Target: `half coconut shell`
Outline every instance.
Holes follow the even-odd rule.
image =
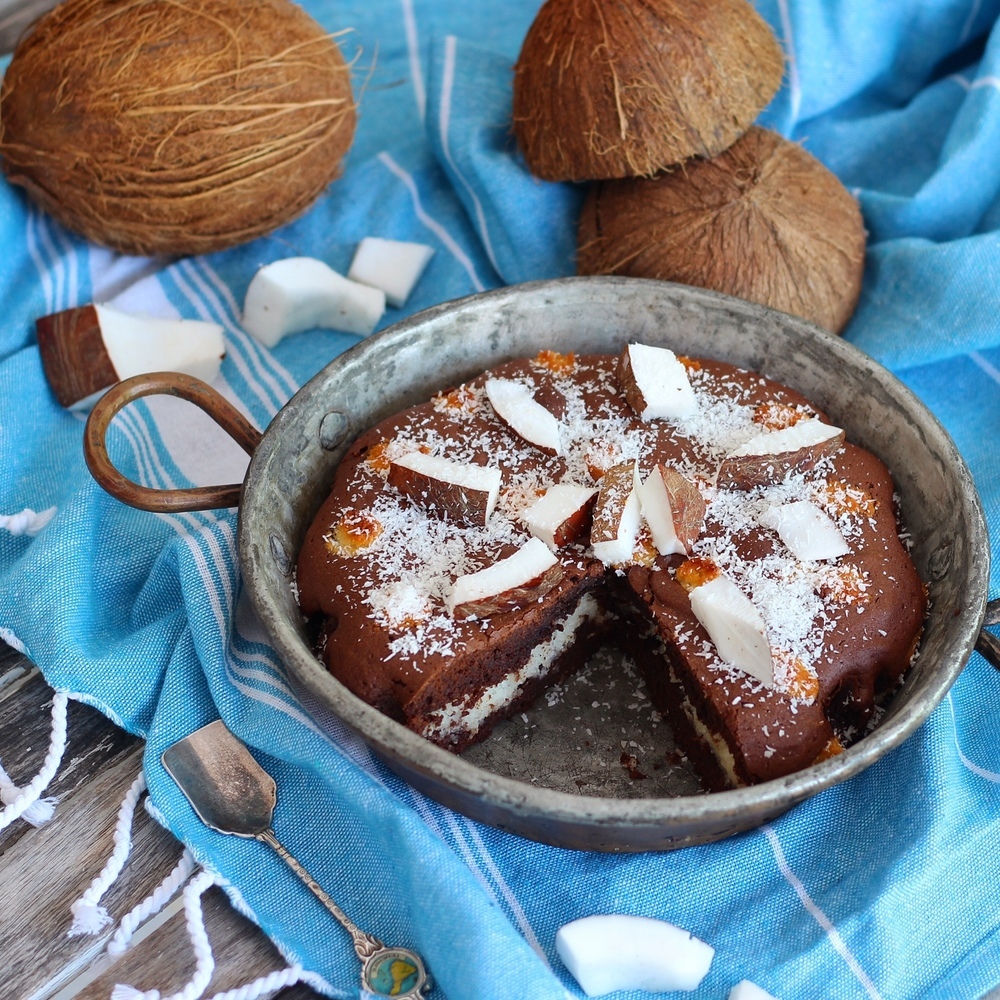
[[[693,160],[677,171],[657,177],[598,182],[590,188],[579,222],[577,269],[579,274],[617,274],[673,281],[719,291],[798,315],[834,332],[841,332],[855,309],[860,294],[865,254],[865,231],[858,203],[831,171],[796,144],[771,131],[754,127],[718,158]]]
[[[647,176],[695,155],[710,157],[727,148],[751,124],[779,87],[785,66],[782,50],[772,31],[747,0],[547,0],[530,27],[516,65],[513,87],[513,129],[531,171],[542,179],[566,181]]]

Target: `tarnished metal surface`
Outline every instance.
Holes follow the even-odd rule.
[[[253,459],[244,488],[238,545],[246,584],[274,644],[297,684],[356,730],[391,767],[426,794],[474,818],[524,836],[567,847],[606,850],[659,850],[714,840],[758,825],[806,798],[861,771],[909,736],[938,704],[970,655],[984,616],[990,551],[982,511],[967,469],[941,425],[901,383],[851,345],[796,318],[710,292],[659,282],[620,278],[576,278],[511,287],[434,308],[383,331],[338,358],[300,390],[273,421]],[[387,415],[505,360],[539,351],[616,352],[628,341],[668,346],[681,353],[718,358],[761,372],[799,389],[846,430],[849,439],[875,452],[888,464],[895,478],[918,569],[929,586],[931,608],[918,659],[878,729],[843,754],[780,780],[724,793],[668,796],[662,781],[616,775],[614,782],[580,780],[576,740],[555,759],[552,739],[537,740],[537,756],[515,718],[504,731],[508,743],[521,738],[525,751],[483,749],[459,759],[419,738],[349,694],[312,655],[288,578],[306,529],[329,488],[337,464],[354,436]],[[635,714],[628,699],[618,705],[622,718],[605,720],[608,735],[618,728],[637,743]]]

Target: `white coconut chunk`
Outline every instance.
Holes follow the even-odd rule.
[[[843,435],[841,428],[825,423],[816,418],[810,418],[781,429],[758,434],[731,452],[728,457],[736,457],[754,455],[777,455],[817,446]]]
[[[592,502],[597,493],[595,488],[568,483],[562,483],[550,486],[540,498],[523,512],[522,517],[531,534],[540,539],[553,551],[577,539],[584,531]]]
[[[689,593],[692,611],[706,630],[723,660],[749,674],[769,688],[774,688],[773,664],[764,621],[758,610],[733,582],[724,576],[719,576],[695,588]]]
[[[259,269],[251,280],[245,296],[243,322],[245,330],[267,347],[273,347],[286,335],[314,328],[323,328],[366,336],[374,330],[385,310],[385,292],[346,278],[318,259],[306,257],[292,257],[276,261]]]
[[[591,543],[594,556],[607,566],[620,565],[628,562],[632,557],[641,522],[641,507],[637,486],[639,479],[637,462],[626,462],[617,465],[606,471],[600,480],[598,494],[595,504],[591,532]]]
[[[530,387],[520,382],[504,379],[488,379],[485,384],[485,392],[499,419],[522,439],[550,455],[561,454],[560,424],[555,415],[535,400]]]
[[[655,547],[660,555],[686,554],[687,550],[678,537],[667,487],[658,466],[637,489],[642,515],[650,530]]]
[[[347,276],[351,280],[382,290],[388,303],[395,307],[402,307],[422,275],[434,252],[432,248],[423,244],[372,237],[365,237],[358,246]]]
[[[850,547],[834,521],[819,507],[807,499],[784,504],[771,506],[760,515],[759,520],[761,525],[777,532],[782,541],[798,560],[822,560],[835,559],[850,552]]]
[[[673,352],[666,348],[629,343],[620,356],[618,375],[628,402],[642,420],[661,419],[681,419],[692,415],[697,409],[697,400],[686,370]]]
[[[118,377],[123,380],[132,376],[157,371],[182,372],[210,382],[218,375],[225,350],[222,326],[214,323],[194,320],[155,318],[131,315],[105,305],[94,305],[104,347]]]
[[[727,1000],[777,1000],[779,999],[761,988],[749,980],[742,980],[730,989]]]
[[[497,468],[469,463],[461,463],[416,451],[392,460],[386,482],[425,508],[464,523],[476,526],[486,526],[496,505],[502,480],[502,472]]]
[[[714,948],[671,923],[647,917],[627,915],[594,915],[573,921],[559,928],[555,940],[556,952],[589,998],[618,990],[645,990],[652,993],[696,990],[707,974],[714,956]]]
[[[475,573],[465,575],[457,578],[447,598],[446,603],[450,614],[454,615],[456,607],[499,597],[510,592],[526,587],[541,578],[558,561],[542,540],[533,537],[513,554]]]

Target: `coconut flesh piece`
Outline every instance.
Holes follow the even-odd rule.
[[[358,246],[347,275],[348,279],[382,290],[385,294],[387,303],[394,307],[402,307],[422,275],[434,252],[432,248],[423,244],[372,237],[364,237]]]
[[[624,0],[610,5],[602,0],[549,0],[541,8],[525,37],[515,69],[513,88],[513,129],[531,172],[544,179],[578,181],[617,177],[648,176],[694,156],[714,156],[726,148],[753,122],[779,88],[785,67],[782,50],[769,26],[746,0]]]
[[[797,559],[817,561],[835,559],[850,552],[850,547],[833,519],[815,504],[807,499],[780,505],[773,505],[763,512],[758,519],[760,524],[777,532],[782,541]]]
[[[791,471],[805,472],[813,468],[824,458],[833,456],[843,448],[846,434],[842,429],[823,422],[817,418],[810,418],[781,429],[758,434],[729,453],[720,465],[717,476],[717,484],[720,488],[747,489],[781,482]]]
[[[769,688],[774,688],[773,664],[764,620],[755,606],[730,579],[720,574],[690,591],[690,602],[693,613],[708,633],[721,659],[751,675]]]
[[[637,344],[628,344],[619,357],[616,375],[628,403],[642,420],[659,419],[682,419],[692,415],[697,409],[697,400],[686,370],[673,352],[666,348]]]
[[[293,257],[276,261],[259,269],[248,286],[244,302],[243,327],[266,347],[272,348],[286,335],[314,328],[323,328],[366,336],[372,333],[385,311],[385,293],[378,289],[349,280],[318,259],[306,257]]]
[[[557,581],[560,574],[550,572],[561,565],[543,541],[533,537],[510,556],[474,573],[461,576],[456,579],[446,599],[448,612],[455,618],[483,617],[522,606],[526,602],[543,596]]]
[[[644,990],[653,993],[696,990],[709,971],[716,950],[681,928],[665,921],[636,915],[610,914],[588,916],[563,925],[556,933],[555,943],[557,954],[589,998],[620,990]]]
[[[524,511],[521,516],[532,535],[540,539],[553,551],[574,541],[582,535],[586,527],[597,489],[569,483],[561,483],[549,487],[542,497]]]
[[[552,413],[534,399],[531,389],[523,383],[505,379],[488,379],[485,384],[485,392],[498,418],[516,434],[528,443],[553,456],[561,454],[560,423]]]
[[[106,305],[88,305],[41,317],[35,323],[45,375],[61,405],[77,410],[87,409],[114,383],[136,375],[162,371],[181,372],[211,383],[218,375],[225,352],[222,326],[203,321],[135,316]]]
[[[642,516],[649,528],[655,546],[660,555],[687,554],[700,533],[706,510],[705,502],[696,486],[672,468],[657,465],[638,489]]]
[[[778,999],[749,980],[743,980],[732,987],[728,995],[727,1000],[776,1000]]]
[[[391,461],[386,483],[411,499],[429,513],[475,527],[486,526],[497,502],[502,478],[501,471],[496,468],[467,463],[458,463],[444,458],[416,451]]]
[[[638,489],[640,482],[637,462],[623,462],[607,470],[600,479],[598,493],[594,506],[590,539],[594,556],[606,566],[625,564],[632,556],[641,522],[641,507]]]
[[[655,177],[602,182],[591,187],[579,216],[577,270],[582,275],[615,274],[671,281],[722,292],[799,316],[837,333],[843,330],[854,311],[861,291],[866,241],[865,227],[857,201],[832,172],[798,145],[769,130],[752,127],[720,156],[689,161],[683,169]]]

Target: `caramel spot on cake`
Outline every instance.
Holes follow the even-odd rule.
[[[682,355],[676,355],[677,360],[686,370],[694,372],[702,370],[702,364],[695,359]]]
[[[772,654],[779,667],[785,676],[784,689],[788,696],[794,699],[813,703],[819,694],[819,680],[802,659],[784,651],[773,650]]]
[[[843,752],[845,748],[838,738],[834,735],[817,756],[814,763],[818,763],[825,760],[838,755]]]
[[[574,371],[577,365],[575,353],[562,354],[551,350],[541,350],[532,361],[535,365],[550,371],[558,375],[565,375]]]
[[[379,521],[370,515],[348,507],[331,532],[323,537],[328,549],[332,554],[343,556],[352,556],[370,547],[383,531],[383,527]]]
[[[466,385],[439,393],[432,398],[432,405],[437,412],[473,413],[477,408],[479,403],[476,391]]]
[[[694,557],[687,560],[676,569],[676,579],[685,590],[689,592],[700,586],[717,578],[721,575],[721,571],[713,560],[702,557]]]
[[[819,596],[840,605],[866,604],[870,597],[867,592],[870,585],[869,575],[853,565],[833,566],[823,575],[818,588]]]
[[[390,459],[388,454],[389,444],[388,440],[382,439],[373,445],[369,450],[364,461],[371,470],[383,476],[387,476],[390,465]]]
[[[878,508],[877,501],[863,490],[852,486],[841,480],[825,480],[815,486],[815,500],[832,517],[847,515],[869,519],[874,518]]]
[[[589,474],[596,483],[608,470],[618,463],[620,455],[620,447],[613,441],[595,441],[585,455],[584,460]]]
[[[814,415],[801,408],[776,401],[767,401],[756,406],[752,418],[753,422],[769,430],[781,430],[787,428]]]
[[[632,564],[647,567],[652,566],[658,556],[658,552],[653,541],[652,536],[647,525],[643,524],[641,528],[633,551]]]

